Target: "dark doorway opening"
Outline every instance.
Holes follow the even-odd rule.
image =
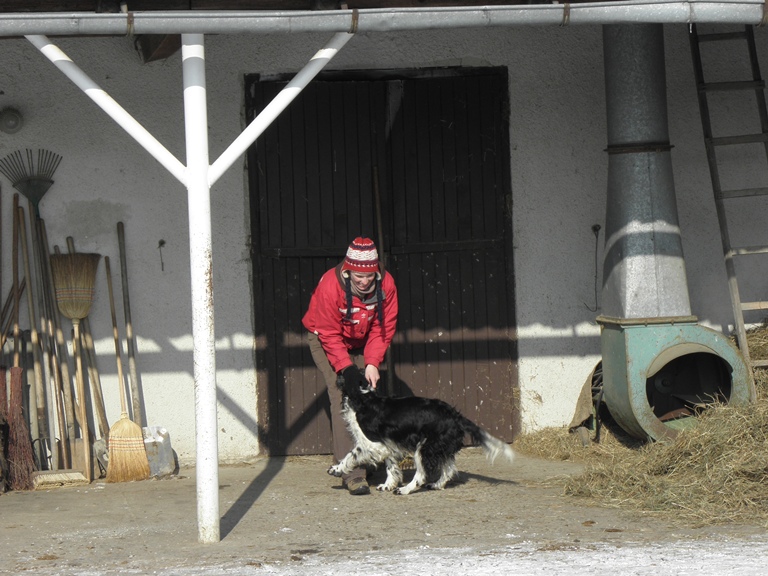
[[[511,441],[519,430],[517,366],[511,236],[507,71],[498,67],[403,71],[327,72],[318,76],[247,152],[250,193],[255,324],[257,333],[258,405],[262,449],[270,455],[327,453],[331,452],[326,389],[310,357],[301,320],[315,285],[323,272],[340,261],[350,240],[359,235],[372,237],[398,285],[401,312],[386,380],[390,393],[438,397],[446,400],[498,437]],[[249,122],[291,79],[246,76],[246,108]]]

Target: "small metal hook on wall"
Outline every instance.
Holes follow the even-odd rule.
[[[158,249],[160,254],[161,270],[162,271],[164,271],[164,264],[163,260],[162,249],[165,245],[166,243],[164,239],[160,239],[158,245]]]

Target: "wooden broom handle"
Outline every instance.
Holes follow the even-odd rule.
[[[137,366],[136,368],[135,349],[135,342],[133,329],[129,294],[127,262],[125,239],[124,223],[121,220],[117,225],[118,241],[119,245],[124,316],[125,320],[128,363],[132,400],[133,414],[133,421],[141,427],[143,424],[143,418]]]
[[[74,331],[73,342],[73,346],[76,362],[76,375],[78,394],[80,398],[79,405],[83,450],[84,474],[89,484],[93,479],[93,475],[91,451],[90,434],[87,418],[87,407],[85,395],[85,388],[82,364],[80,325],[80,318],[73,318],[72,320]]]
[[[102,436],[108,436],[109,430],[110,429],[106,415],[106,410],[103,397],[103,392],[97,366],[97,362],[89,320],[87,316],[81,320],[81,332],[84,340],[83,345],[87,358],[89,377],[93,399],[97,414],[99,427]],[[72,254],[76,253],[73,237],[69,236],[66,240],[69,252]],[[45,232],[45,227],[41,226],[43,234]],[[42,220],[39,221],[44,224]]]
[[[109,257],[105,255],[105,262],[111,317],[113,329],[113,335],[115,347],[117,369],[120,389],[121,417],[124,415],[127,416],[127,401],[125,395],[124,379],[123,372],[120,349],[120,344],[117,325],[113,290],[110,263]]]

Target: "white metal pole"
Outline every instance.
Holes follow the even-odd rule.
[[[280,114],[301,92],[309,83],[330,61],[355,34],[344,32],[336,34],[323,49],[319,50],[307,64],[296,75],[286,86],[259,114],[219,157],[211,166],[208,175],[211,187],[219,178],[247,149]]]
[[[185,166],[177,159],[137,121],[73,62],[60,48],[50,42],[48,37],[28,35],[27,40],[31,43],[85,93],[90,98],[123,128],[173,175],[184,185]]]
[[[196,459],[198,538],[201,543],[214,543],[220,540],[218,485],[217,409],[212,268],[212,241],[210,203],[209,168],[204,41],[203,34],[182,34],[182,54],[187,165],[187,179],[193,330],[193,348],[196,418]]]

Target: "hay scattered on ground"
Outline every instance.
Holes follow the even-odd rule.
[[[586,464],[585,474],[566,480],[565,489],[566,494],[594,499],[604,505],[624,508],[663,515],[669,520],[691,525],[737,523],[759,524],[768,527],[768,369],[758,369],[755,374],[758,397],[756,402],[745,407],[713,405],[702,414],[696,427],[682,431],[673,443],[644,443],[631,439],[613,424],[602,427],[600,443],[593,442],[583,447],[576,435],[563,428],[545,430],[518,438],[514,447],[522,453],[551,459],[576,461]],[[750,332],[750,350],[754,358],[768,358],[768,327]]]
[[[748,331],[747,338],[750,355],[754,358],[768,358],[768,320],[766,320],[761,327]]]
[[[677,519],[697,524],[756,522],[768,525],[768,400],[764,398],[750,406],[739,408],[719,406],[704,412],[695,428],[682,432],[672,443],[650,443],[607,462],[595,463],[580,477],[567,481],[565,488],[567,494],[594,498],[607,505],[661,513],[672,513]]]

